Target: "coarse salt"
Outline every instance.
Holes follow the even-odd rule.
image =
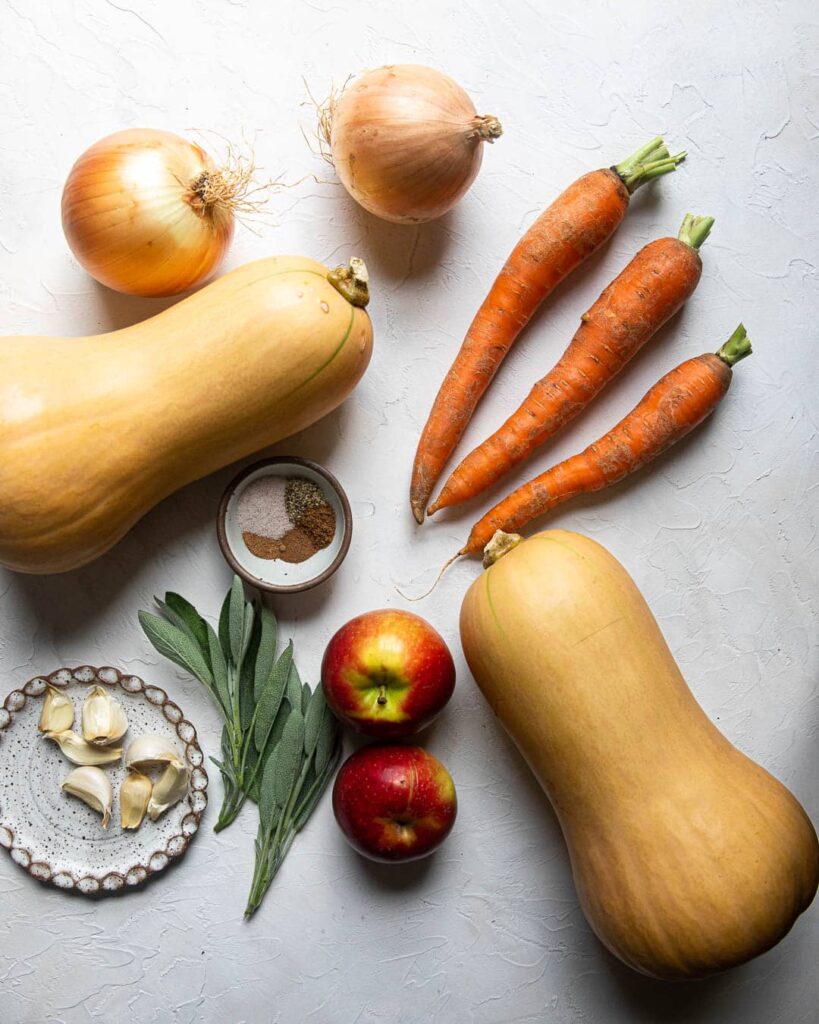
[[[293,527],[285,506],[286,477],[266,475],[259,477],[252,481],[243,489],[238,498],[237,507],[238,524],[242,533],[248,532],[275,540],[280,538]]]

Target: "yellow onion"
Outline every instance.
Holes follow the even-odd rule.
[[[391,65],[364,73],[320,109],[320,138],[328,145],[335,170],[350,195],[368,211],[391,222],[418,223],[436,219],[451,209],[468,190],[480,168],[485,140],[491,142],[502,134],[501,124],[494,116],[478,115],[468,95],[457,83],[439,71],[419,65]]]
[[[77,260],[96,280],[117,291],[144,296],[174,295],[204,281],[218,266],[231,242],[236,212],[258,205],[250,199],[253,164],[229,153],[227,166],[220,168],[201,147],[172,133],[151,129],[130,129],[108,136],[86,150],[75,163],[67,179],[62,196],[62,221],[66,239]]]

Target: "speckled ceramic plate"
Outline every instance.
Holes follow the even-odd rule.
[[[194,727],[162,689],[145,684],[139,677],[121,674],[117,669],[84,667],[73,669],[63,668],[46,677],[34,677],[23,688],[9,693],[0,709],[0,844],[17,864],[40,881],[88,895],[111,894],[139,886],[183,855],[199,827],[207,801],[208,778]],[[120,700],[128,716],[129,730],[123,740],[123,746],[142,733],[166,734],[184,756],[191,772],[188,794],[155,823],[146,818],[139,830],[123,831],[119,824],[118,790],[126,771],[121,762],[104,769],[111,779],[114,801],[109,829],[102,830],[99,815],[79,800],[61,792],[60,783],[73,768],[54,743],[43,739],[38,727],[47,682],[59,688],[72,698],[75,708],[75,727],[78,731],[81,705],[89,685],[104,684]]]

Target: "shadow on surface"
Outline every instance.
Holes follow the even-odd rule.
[[[125,586],[139,576],[144,567],[166,564],[194,537],[210,526],[205,536],[217,551],[216,519],[220,498],[230,479],[246,465],[267,455],[297,452],[324,464],[328,460],[340,436],[345,413],[342,406],[311,427],[297,435],[188,485],[166,498],[146,513],[114,547],[86,566],[61,574],[40,576],[12,573],[10,586],[20,602],[29,607],[32,619],[42,623],[57,643],[108,614],[110,606]],[[284,612],[283,621],[316,615],[331,592],[333,580],[315,589],[274,604],[277,614]],[[172,589],[178,584],[168,576],[166,589]]]

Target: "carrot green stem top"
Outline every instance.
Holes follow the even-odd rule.
[[[708,236],[714,223],[714,217],[698,216],[687,213],[684,218],[678,236],[680,240],[697,251]]]
[[[751,341],[747,336],[745,327],[740,323],[731,336],[717,353],[718,357],[730,367],[733,367],[735,363],[751,354],[752,350]]]
[[[674,171],[679,163],[685,159],[686,152],[671,156],[661,136],[656,137],[618,164],[613,166],[612,170],[619,175],[629,192],[632,193],[644,183],[660,176]]]

